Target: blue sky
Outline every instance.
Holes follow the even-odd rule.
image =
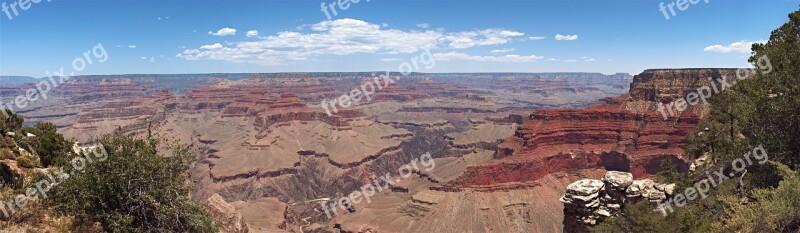
[[[787,21],[787,14],[798,9],[800,1],[778,0],[755,1],[721,0],[700,1],[684,10],[676,9],[668,21],[659,8],[661,1],[666,5],[674,1],[627,0],[604,1],[592,0],[535,1],[415,0],[362,0],[343,10],[337,7],[337,15],[328,20],[320,5],[334,0],[215,1],[95,0],[42,0],[9,19],[5,12],[0,12],[0,75],[23,75],[40,77],[61,67],[70,70],[74,61],[100,42],[108,53],[108,61],[89,65],[78,74],[293,72],[398,70],[399,65],[428,50],[436,60],[434,68],[414,70],[424,72],[627,72],[635,74],[649,68],[734,67],[746,66],[748,43],[767,40],[771,31]],[[248,31],[258,31],[258,36],[248,35]],[[16,1],[0,0],[8,5]]]

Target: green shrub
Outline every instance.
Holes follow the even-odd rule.
[[[70,157],[72,150],[73,141],[64,139],[64,136],[57,132],[57,128],[54,124],[47,122],[40,122],[34,127],[26,127],[23,129],[23,133],[31,133],[37,136],[29,139],[28,142],[39,157],[43,167],[48,167],[53,165],[60,166],[66,165]]]
[[[147,140],[137,139],[117,132],[103,137],[100,142],[108,153],[106,160],[95,159],[80,172],[71,177],[54,189],[53,198],[54,209],[58,212],[92,222],[100,222],[105,230],[113,232],[217,232],[217,227],[213,220],[203,207],[189,198],[190,184],[188,171],[192,155],[188,147],[175,147],[172,156],[165,156],[158,153],[159,146],[156,140]]]
[[[16,145],[13,139],[14,138],[7,137],[3,135],[0,135],[0,148],[12,148],[16,147]]]
[[[25,168],[31,168],[38,167],[39,163],[37,159],[27,156],[21,156],[16,159],[16,160],[19,166]]]
[[[6,148],[0,148],[0,160],[9,159],[13,159],[15,158],[14,154],[10,149]]]
[[[20,116],[7,109],[0,108],[0,111],[5,111],[5,113],[0,113],[0,133],[13,132],[17,131],[23,125],[24,119]]]

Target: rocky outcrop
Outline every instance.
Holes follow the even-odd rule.
[[[630,98],[633,100],[658,101],[664,103],[680,98],[684,97],[690,92],[695,92],[698,87],[704,86],[708,86],[712,83],[710,79],[722,79],[731,80],[736,78],[736,69],[712,69],[649,69],[642,72],[641,74],[634,76],[633,81],[630,85]]]
[[[579,180],[567,186],[565,193],[560,200],[564,205],[564,218],[563,223],[565,232],[587,232],[587,227],[595,225],[607,218],[615,215],[621,212],[625,203],[632,199],[641,198],[654,202],[664,200],[673,194],[675,188],[675,184],[660,184],[648,179],[638,180],[634,180],[632,173],[613,171],[608,171],[601,180],[593,179],[585,179]]]
[[[237,212],[235,208],[229,204],[218,194],[215,194],[206,200],[205,204],[209,212],[213,218],[217,220],[221,223],[223,228],[222,232],[229,233],[244,233],[251,232],[247,224],[244,220],[239,212]]]

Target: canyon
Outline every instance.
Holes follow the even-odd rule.
[[[413,73],[375,92],[371,100],[328,115],[318,103],[336,98],[372,80],[378,73],[308,73],[74,76],[51,97],[18,111],[31,122],[50,121],[57,125],[60,132],[81,142],[89,142],[103,134],[118,130],[144,137],[150,135],[194,146],[197,157],[191,176],[196,185],[192,197],[212,204],[238,228],[251,232],[564,232],[564,204],[559,201],[570,183],[583,179],[602,179],[607,171],[628,172],[638,179],[650,178],[659,171],[661,160],[672,160],[682,172],[688,170],[689,162],[681,155],[685,136],[693,132],[707,111],[701,104],[665,121],[657,110],[657,104],[669,102],[709,82],[707,78],[736,77],[730,69],[671,69],[667,70],[647,70],[638,75],[585,73]],[[328,199],[335,200],[387,173],[397,178],[398,169],[424,153],[432,153],[436,167],[390,184],[390,188],[371,197],[371,201],[354,204],[355,213],[342,213],[330,219],[318,209]],[[27,83],[10,83],[0,88],[0,100],[8,100],[25,91]]]

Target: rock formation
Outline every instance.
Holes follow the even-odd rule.
[[[507,138],[499,145],[495,156],[498,160],[469,168],[463,176],[444,186],[443,189],[458,190],[462,187],[474,187],[512,182],[526,182],[533,181],[549,173],[595,168],[630,172],[639,177],[649,177],[659,172],[661,160],[669,159],[676,163],[680,171],[688,171],[689,163],[681,158],[686,135],[694,131],[702,116],[703,106],[666,120],[656,109],[657,104],[677,98],[689,92],[708,84],[708,78],[735,78],[733,69],[682,69],[680,70],[648,70],[634,77],[629,96],[605,99],[587,109],[547,110],[537,111],[530,115],[516,131],[514,136]]]
[[[207,209],[213,218],[218,220],[222,222],[221,223],[223,230],[222,232],[229,233],[246,233],[251,232],[247,224],[243,219],[241,214],[237,212],[235,208],[229,204],[218,194],[214,194],[214,195],[207,199],[205,204],[206,204]]]
[[[669,185],[657,183],[649,179],[638,180],[634,180],[632,173],[613,171],[608,171],[601,180],[593,179],[581,179],[567,186],[565,193],[560,199],[564,206],[564,218],[563,223],[565,232],[588,232],[586,227],[595,225],[603,221],[605,218],[613,216],[621,212],[625,203],[632,199],[641,198],[654,202],[663,201],[673,194],[675,188],[675,184],[669,184]]]

